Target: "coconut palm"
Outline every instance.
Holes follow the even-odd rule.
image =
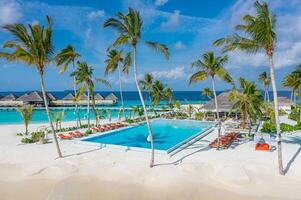
[[[264,87],[264,101],[270,102],[269,101],[269,95],[268,90],[270,83],[271,79],[270,81],[270,76],[266,73],[268,72],[262,72],[261,75],[260,73],[258,78],[260,82],[261,82]]]
[[[61,67],[60,74],[64,73],[69,65],[72,64],[73,69],[73,73],[76,69],[75,61],[80,57],[80,54],[76,52],[76,51],[72,45],[68,45],[63,49],[62,49],[60,53],[56,55],[55,59],[56,61],[57,66]],[[77,102],[75,100],[75,110],[77,117],[77,125],[78,127],[81,126],[81,122],[79,113],[78,106]],[[73,77],[73,86],[75,97],[77,94],[77,93],[75,77]]]
[[[93,73],[94,69],[91,67],[85,62],[77,62],[77,66],[78,66],[76,70],[70,74],[73,77],[75,77],[76,84],[81,84],[80,88],[79,89],[75,98],[76,101],[79,101],[84,92],[87,91],[87,114],[88,126],[88,130],[90,130],[90,102],[92,99],[92,108],[94,112],[96,122],[96,124],[98,120],[95,106],[94,89],[94,80],[98,82],[100,82],[108,86],[110,86],[110,85],[106,80],[97,78],[93,78]]]
[[[46,111],[49,121],[59,158],[63,156],[62,155],[56,135],[49,109],[46,94],[45,87],[44,74],[46,66],[51,63],[54,57],[54,48],[52,44],[52,21],[50,17],[46,15],[47,23],[47,27],[37,24],[33,25],[29,24],[28,29],[22,24],[9,24],[2,27],[11,34],[15,39],[6,42],[3,47],[8,48],[14,50],[11,52],[0,52],[0,57],[4,57],[9,61],[15,61],[22,62],[30,66],[35,65],[39,76],[41,86],[42,94],[45,106]]]
[[[274,103],[275,113],[276,127],[278,138],[277,147],[278,145],[278,156],[279,174],[284,175],[283,165],[282,160],[281,137],[279,115],[278,104],[277,91],[275,77],[273,58],[275,48],[276,40],[276,34],[275,30],[276,22],[276,16],[270,12],[269,7],[267,3],[261,3],[255,0],[254,6],[256,10],[256,15],[245,15],[243,18],[244,24],[235,26],[237,27],[235,28],[245,34],[242,36],[238,34],[231,35],[224,38],[219,39],[213,43],[216,46],[224,45],[222,51],[225,52],[237,50],[243,51],[252,54],[258,53],[260,51],[264,51],[268,59],[269,63],[271,82],[272,86]]]
[[[158,106],[160,102],[163,97],[163,95],[165,88],[164,84],[161,81],[157,80],[153,83],[150,95],[152,100],[152,105],[154,106]]]
[[[150,103],[150,105],[152,101],[151,96],[152,87],[154,79],[152,74],[148,73],[144,75],[144,79],[139,81],[139,86],[140,84],[141,89],[147,91],[148,97],[148,99]]]
[[[122,14],[124,13],[119,12],[116,14],[116,18],[111,18],[107,19],[103,25],[105,27],[111,27],[118,31],[119,33],[118,37],[112,45],[114,47],[124,45],[130,45],[132,48],[134,75],[135,82],[139,95],[141,102],[143,108],[148,130],[148,139],[151,144],[151,152],[152,152],[151,156],[150,167],[153,167],[154,163],[154,152],[153,137],[149,120],[146,109],[145,104],[138,81],[137,62],[136,63],[137,51],[137,46],[141,43],[142,35],[143,20],[142,19],[139,12],[129,7],[127,15]],[[158,51],[162,52],[167,59],[169,58],[169,53],[168,48],[164,45],[155,42],[148,41],[143,42],[150,47]]]
[[[163,92],[162,97],[166,102],[170,109],[173,109],[174,108],[174,104],[173,101],[174,103],[174,98],[172,89],[168,87],[165,87]]]
[[[25,105],[25,106],[17,108],[17,110],[20,114],[23,120],[25,127],[25,135],[28,135],[28,126],[30,121],[32,117],[33,111],[33,106],[31,105]]]
[[[61,111],[57,112],[52,112],[52,116],[53,120],[54,121],[56,126],[56,130],[60,130],[58,129],[61,128],[61,123],[65,115],[65,112],[64,111]]]
[[[126,74],[128,71],[128,69],[131,64],[131,54],[129,53],[124,57],[122,56],[123,52],[122,50],[118,51],[114,49],[109,51],[107,57],[109,58],[105,61],[106,63],[105,72],[106,76],[107,74],[115,72],[117,70],[118,70],[119,82],[120,93],[121,101],[121,109],[124,115],[125,120],[126,118],[126,114],[124,106],[123,94],[122,89],[121,70],[121,66],[119,65],[122,65],[123,70]]]
[[[263,104],[261,94],[254,83],[248,81],[240,77],[239,80],[240,86],[240,90],[234,89],[229,93],[228,99],[230,102],[234,102],[233,108],[231,109],[235,110],[239,110],[242,116],[242,128],[245,129],[247,120],[249,120],[249,124],[251,125],[251,121],[256,121],[257,117],[262,115],[261,114],[261,108]]]
[[[292,92],[291,98],[294,102],[296,105],[296,93],[298,93],[301,89],[301,65],[299,65],[295,70],[287,75],[284,79],[282,83],[283,87],[290,88]]]
[[[207,97],[211,100],[213,96],[213,91],[209,88],[207,87],[203,89],[202,94],[202,95]]]
[[[212,88],[215,102],[216,112],[217,121],[219,126],[218,127],[218,147],[220,146],[219,141],[221,133],[221,123],[219,115],[219,109],[218,105],[216,92],[215,83],[216,78],[220,78],[219,79],[228,83],[233,83],[232,79],[230,75],[227,71],[224,66],[227,61],[228,61],[228,57],[226,56],[219,56],[215,57],[214,52],[207,52],[202,55],[202,59],[201,60],[199,59],[192,63],[191,66],[198,69],[198,71],[190,77],[190,79],[189,84],[199,82],[201,82],[208,78],[210,78],[212,82]]]

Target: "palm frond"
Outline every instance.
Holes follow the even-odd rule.
[[[169,60],[169,51],[167,47],[167,46],[164,45],[156,42],[146,41],[145,40],[145,44],[159,52],[163,53],[163,54],[167,60],[168,58]]]

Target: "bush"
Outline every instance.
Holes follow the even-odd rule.
[[[274,123],[270,121],[267,121],[263,123],[261,130],[261,132],[268,133],[275,133],[276,131],[276,127]]]
[[[30,134],[32,135],[31,138],[33,141],[33,142],[37,142],[40,141],[41,138],[45,137],[45,134],[42,132],[34,132]]]
[[[21,133],[17,133],[16,136],[23,136],[23,134]]]
[[[21,142],[26,144],[29,143],[34,143],[32,139],[30,138],[22,138]]]
[[[288,117],[290,119],[295,121],[299,121],[300,123],[300,109],[299,109],[295,107],[296,108],[292,108],[291,112]]]
[[[299,123],[296,125],[290,125],[285,123],[281,123],[280,126],[281,132],[290,132],[294,131],[301,130],[301,123]],[[276,127],[274,123],[270,121],[266,121],[262,126],[261,132],[270,133],[276,133]]]
[[[93,133],[92,130],[87,130],[85,133],[88,135],[92,134]]]

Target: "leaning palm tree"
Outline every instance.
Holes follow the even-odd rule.
[[[121,101],[121,111],[122,111],[124,115],[124,119],[126,120],[126,114],[124,106],[123,93],[122,87],[121,72],[121,66],[119,65],[122,65],[123,70],[126,74],[128,71],[128,69],[131,64],[131,54],[129,53],[127,53],[125,57],[122,56],[123,52],[122,50],[118,51],[114,49],[115,50],[110,50],[108,53],[108,59],[106,60],[105,75],[115,72],[117,70],[118,70],[119,82],[120,93]]]
[[[211,100],[213,96],[214,95],[212,90],[209,88],[207,87],[203,89],[202,94],[202,95],[207,97]]]
[[[269,95],[268,90],[270,83],[271,79],[270,81],[270,77],[266,72],[262,72],[261,75],[260,73],[258,78],[260,82],[261,82],[264,87],[264,101],[270,102],[269,101]]]
[[[60,72],[61,74],[64,73],[69,65],[72,64],[73,68],[73,73],[76,69],[75,61],[80,57],[80,54],[76,52],[73,46],[72,45],[68,45],[63,49],[62,49],[60,53],[56,55],[55,59],[56,61],[57,66],[60,66],[61,68]],[[77,125],[78,127],[81,126],[80,113],[79,115],[78,104],[75,100],[75,110],[77,117]],[[75,97],[77,94],[77,93],[75,77],[74,77],[73,82],[73,86]]]
[[[151,106],[151,95],[152,87],[154,79],[152,74],[150,73],[148,73],[144,75],[144,79],[139,81],[139,84],[142,90],[146,90],[148,95],[148,99],[150,103]]]
[[[93,79],[93,68],[89,66],[86,62],[77,62],[78,67],[75,71],[70,74],[73,77],[75,77],[76,84],[81,84],[80,88],[77,93],[77,96],[75,97],[75,101],[79,101],[84,92],[87,91],[87,112],[88,130],[90,130],[90,102],[92,99],[92,109],[93,109],[96,122],[96,126],[98,121],[97,116],[95,103],[94,92],[94,80],[98,82],[100,82],[110,87],[110,84],[106,80],[98,78]]]
[[[14,36],[14,40],[8,41],[4,44],[4,48],[14,49],[12,52],[0,52],[0,57],[4,57],[9,61],[15,61],[22,62],[30,66],[35,65],[39,75],[43,98],[47,115],[48,117],[50,126],[53,133],[53,136],[58,154],[59,157],[62,157],[62,155],[57,138],[50,113],[47,100],[45,88],[44,75],[46,66],[51,63],[54,57],[54,48],[52,44],[52,21],[50,17],[46,15],[47,23],[47,27],[42,26],[39,24],[31,25],[30,23],[27,30],[23,24],[9,24],[2,27],[10,33],[10,34]]]
[[[142,35],[141,31],[143,26],[143,21],[141,17],[139,12],[129,7],[127,15],[122,14],[124,13],[119,12],[116,14],[116,18],[110,18],[102,25],[105,27],[111,27],[118,31],[119,33],[118,37],[112,45],[114,47],[124,45],[130,45],[132,48],[134,75],[135,82],[139,95],[141,102],[143,108],[148,130],[148,138],[151,144],[151,152],[152,152],[151,156],[150,167],[154,167],[154,150],[153,137],[149,120],[146,109],[145,104],[138,81],[137,62],[136,63],[137,51],[137,47],[141,42]],[[155,42],[149,41],[145,41],[145,44],[158,51],[162,52],[167,59],[169,58],[169,53],[168,48],[164,45]]]
[[[278,145],[278,156],[279,174],[284,175],[283,165],[282,161],[281,136],[278,105],[277,91],[275,77],[273,58],[275,48],[276,40],[276,34],[275,30],[276,20],[276,16],[270,12],[269,7],[267,3],[260,3],[256,0],[254,4],[256,11],[256,15],[245,15],[243,18],[244,24],[236,26],[236,29],[243,32],[244,34],[243,36],[236,34],[223,38],[216,40],[213,45],[217,46],[224,45],[222,51],[225,52],[239,50],[252,54],[258,53],[260,51],[264,51],[267,57],[269,62],[271,81],[273,92],[274,105],[275,113],[276,127],[278,138],[277,147]]]
[[[32,117],[33,111],[33,106],[31,105],[27,105],[19,108],[17,108],[17,110],[20,114],[23,120],[25,127],[25,135],[28,135],[28,126],[30,121]]]
[[[215,79],[218,78],[228,83],[233,83],[232,79],[230,75],[227,71],[224,66],[228,60],[228,56],[220,56],[216,57],[213,52],[207,52],[202,55],[202,60],[199,59],[191,64],[191,66],[198,69],[198,71],[190,77],[190,79],[189,84],[199,82],[201,82],[208,78],[210,78],[212,82],[212,87],[214,98],[216,110],[216,114],[218,125],[218,148],[220,145],[221,127],[221,123],[219,115],[219,109],[217,99],[215,84]]]
[[[251,128],[251,123],[252,121],[256,121],[257,117],[259,117],[262,115],[261,110],[263,103],[262,101],[262,97],[260,92],[257,88],[255,84],[246,80],[241,77],[239,79],[240,86],[240,90],[234,89],[229,93],[228,99],[230,102],[234,102],[233,108],[231,109],[235,110],[239,110],[242,116],[242,128],[245,129],[246,127],[246,123],[248,120]]]
[[[165,86],[161,81],[157,80],[153,83],[150,95],[152,97],[150,98],[152,101],[152,105],[154,106],[158,106],[161,100],[162,98],[163,100],[164,89],[165,91]]]

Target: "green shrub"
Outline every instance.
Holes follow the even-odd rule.
[[[33,142],[37,142],[40,141],[41,138],[45,137],[45,136],[44,132],[34,132],[32,133],[31,134],[31,140],[32,138]]]
[[[271,121],[267,121],[263,123],[261,130],[261,132],[268,133],[274,133],[276,132],[276,128],[275,124]]]
[[[293,107],[290,114],[289,114],[288,118],[295,121],[299,121],[300,123],[300,109],[299,109],[295,107]]]
[[[92,130],[87,130],[85,133],[88,135],[92,134],[93,133]]]
[[[16,136],[23,136],[23,134],[21,133],[17,133]]]
[[[34,141],[30,138],[22,138],[21,142],[26,144],[29,143],[34,143]]]

